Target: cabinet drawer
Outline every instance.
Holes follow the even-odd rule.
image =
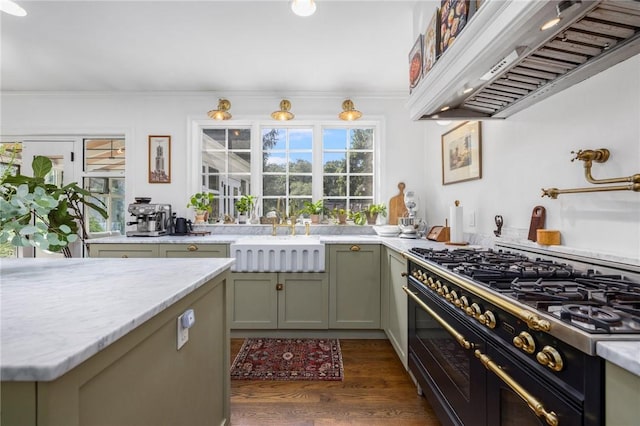
[[[158,257],[158,245],[154,244],[90,244],[89,249],[90,257],[95,258],[153,258]]]
[[[228,245],[224,244],[207,244],[197,243],[178,244],[158,244],[159,253],[159,257],[176,258],[186,257],[191,258],[221,258],[228,257]]]

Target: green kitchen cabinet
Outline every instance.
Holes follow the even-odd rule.
[[[130,244],[126,243],[120,244],[103,244],[91,243],[89,253],[91,258],[153,258],[158,257],[158,244]]]
[[[379,244],[333,244],[328,246],[329,258],[328,266],[329,276],[329,329],[381,329],[381,249]]]
[[[328,303],[329,295],[327,274],[318,272],[292,273],[246,273],[239,272],[231,274],[229,290],[229,308],[231,329],[328,329]]]
[[[228,244],[201,244],[195,243],[181,244],[167,243],[165,244],[159,244],[159,257],[174,258],[221,258],[228,257]]]
[[[383,251],[382,274],[382,326],[390,342],[394,348],[406,370],[408,366],[408,308],[407,297],[402,288],[407,282],[406,274],[407,270],[407,261],[401,254],[392,249],[385,247]]]

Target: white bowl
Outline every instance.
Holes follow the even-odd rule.
[[[373,226],[374,230],[377,234],[378,235],[384,237],[393,237],[398,236],[400,232],[400,228],[396,225],[380,225],[378,226]]]

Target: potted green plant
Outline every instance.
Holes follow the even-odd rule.
[[[187,207],[193,207],[196,213],[196,218],[195,223],[202,223],[206,222],[208,214],[212,212],[212,203],[214,199],[214,194],[207,192],[198,192],[191,196]]]
[[[341,208],[334,208],[332,211],[332,215],[338,222],[338,224],[345,224],[350,212],[348,210]]]
[[[235,207],[238,212],[238,223],[243,224],[247,222],[247,215],[252,213],[256,201],[256,197],[252,195],[242,195],[235,203]]]
[[[324,211],[323,200],[319,200],[315,202],[304,201],[304,206],[299,213],[304,214],[308,214],[310,218],[312,223],[316,224],[320,222],[320,215],[322,215]]]
[[[370,204],[364,211],[366,218],[367,224],[371,225],[375,225],[377,220],[378,215],[382,215],[383,217],[387,217],[387,209],[385,204]]]
[[[33,177],[18,174],[11,175],[9,166],[0,176],[0,243],[8,243],[14,246],[33,246],[45,250],[63,253],[65,257],[72,257],[69,244],[79,239],[84,243],[88,237],[84,212],[85,207],[93,209],[106,219],[108,215],[104,203],[74,182],[61,187],[45,183],[45,178],[52,169],[52,162],[48,157],[37,156],[32,160]],[[15,158],[15,153],[8,165],[11,166]]]

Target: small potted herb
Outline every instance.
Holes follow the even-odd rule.
[[[319,200],[315,202],[304,201],[304,207],[300,211],[301,214],[308,214],[310,217],[312,223],[316,224],[320,222],[320,216],[324,211],[323,200]]]
[[[364,210],[366,218],[367,224],[371,225],[375,225],[378,215],[382,215],[383,217],[387,217],[387,210],[385,204],[371,204],[368,208]]]
[[[193,207],[196,213],[196,219],[195,223],[201,223],[206,222],[208,214],[212,212],[212,203],[214,199],[214,194],[206,192],[198,192],[191,196],[187,207]]]
[[[334,208],[332,211],[332,216],[338,220],[338,224],[346,224],[346,221],[349,216],[350,212],[349,211],[342,208]]]
[[[256,201],[256,197],[252,195],[242,195],[235,203],[235,207],[238,212],[238,224],[245,224],[247,221],[247,217],[253,210]]]

